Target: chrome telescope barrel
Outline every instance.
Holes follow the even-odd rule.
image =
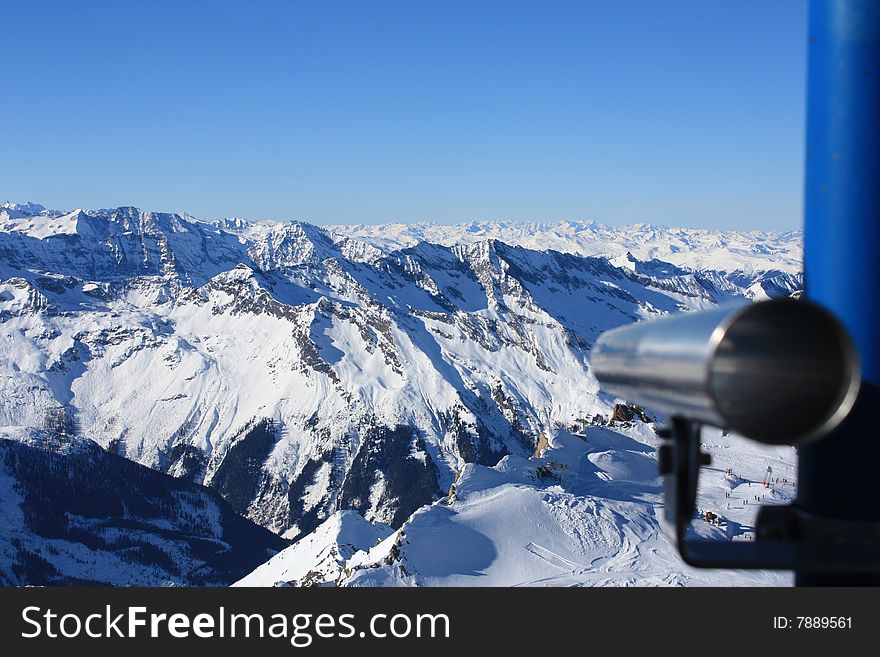
[[[616,328],[603,333],[592,348],[591,369],[605,391],[630,402],[698,422],[728,429],[764,443],[798,445],[820,437],[838,425],[853,407],[860,385],[859,361],[852,339],[834,316],[819,306],[803,300],[776,299],[762,302],[677,315]]]

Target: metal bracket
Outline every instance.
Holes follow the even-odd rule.
[[[658,454],[660,472],[664,477],[665,510],[664,518],[683,560],[691,566],[705,568],[774,569],[830,573],[880,573],[880,523],[847,521],[822,517],[807,513],[795,505],[761,506],[756,521],[756,537],[754,541],[733,542],[695,539],[686,535],[696,510],[696,498],[700,467],[710,463],[710,456],[700,449],[700,425],[679,417],[673,417],[669,427],[657,433],[667,440],[660,447]]]

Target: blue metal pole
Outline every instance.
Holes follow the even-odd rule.
[[[848,328],[860,352],[863,382],[861,395],[849,419],[828,437],[799,451],[798,504],[807,511],[820,516],[857,521],[880,521],[880,502],[876,498],[877,467],[880,462],[880,271],[880,66],[880,0],[811,0],[808,55],[807,138],[805,197],[805,281],[807,297],[831,310]],[[833,576],[820,573],[797,573],[797,585],[852,584],[880,584],[878,578]]]

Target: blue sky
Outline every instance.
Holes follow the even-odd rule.
[[[535,2],[442,1],[374,2],[35,2],[4,3],[4,52],[0,60],[0,200],[33,200],[57,208],[133,205],[156,210],[185,210],[200,217],[296,218],[320,224],[424,220],[447,222],[488,219],[556,220],[592,219],[611,224],[644,222],[702,227],[786,229],[800,226],[804,120],[806,5],[804,0]]]

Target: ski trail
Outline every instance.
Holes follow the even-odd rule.
[[[570,571],[576,571],[583,570],[583,566],[567,559],[548,549],[534,543],[530,542],[524,548],[536,556],[558,567],[566,569]]]

